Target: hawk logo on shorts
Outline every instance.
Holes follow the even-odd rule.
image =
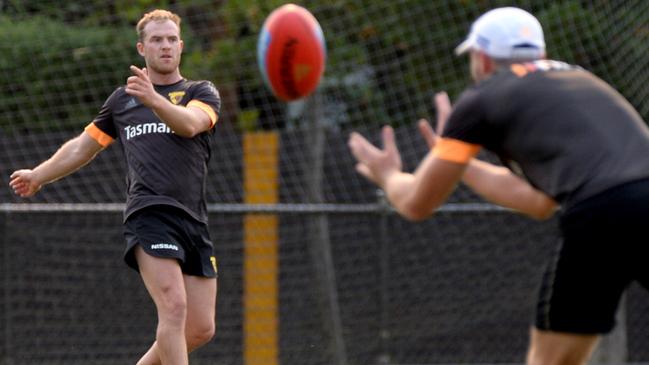
[[[185,91],[176,91],[174,92],[170,92],[168,95],[171,102],[175,105],[176,105],[181,101],[185,94]]]
[[[210,259],[211,262],[215,272],[219,271],[217,269],[217,265],[215,256],[211,256]]]

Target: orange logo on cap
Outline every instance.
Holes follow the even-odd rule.
[[[526,26],[524,27],[522,27],[520,31],[520,35],[523,37],[527,37],[528,38],[532,36],[532,32],[530,28]]]

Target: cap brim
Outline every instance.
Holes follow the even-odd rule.
[[[473,45],[472,39],[469,37],[459,45],[455,48],[455,55],[459,56],[462,55],[471,49]]]

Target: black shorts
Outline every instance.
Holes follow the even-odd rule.
[[[562,241],[548,264],[542,283],[538,300],[535,326],[542,330],[586,334],[604,334],[610,332],[615,324],[615,316],[622,293],[632,281],[637,281],[649,290],[649,241],[646,234],[649,221],[649,180],[642,180],[610,189],[577,205],[561,216],[560,223]]]
[[[206,224],[197,221],[181,209],[172,206],[160,205],[154,205],[142,209],[132,214],[124,224],[124,233],[126,241],[126,249],[124,255],[125,262],[132,268],[139,272],[138,266],[134,252],[135,245],[140,245],[148,255],[157,257],[177,259],[184,274],[213,278],[217,276],[217,270],[213,247]]]

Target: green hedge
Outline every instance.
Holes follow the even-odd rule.
[[[94,117],[105,99],[117,86],[124,83],[129,72],[126,60],[134,64],[141,64],[140,57],[135,50],[134,30],[105,27],[75,27],[40,17],[34,17],[21,21],[15,21],[2,17],[0,21],[0,57],[1,82],[6,93],[0,100],[0,108],[3,112],[0,121],[0,128],[10,125],[14,128],[36,129],[40,127],[47,128],[53,124],[60,128],[78,127],[87,123]]]
[[[180,1],[159,2],[143,0],[134,3],[123,0],[109,3],[91,0],[86,8],[79,6],[80,2],[67,2],[60,7],[29,0],[10,9],[11,18],[0,17],[0,54],[1,84],[6,92],[0,100],[0,126],[27,127],[55,125],[76,127],[88,122],[115,87],[124,83],[129,63],[142,64],[135,50],[134,22],[155,3],[162,7],[173,3],[172,9],[183,17],[183,37],[186,43],[182,71],[187,78],[213,80],[224,96],[224,119],[245,128],[283,128],[286,124],[286,105],[273,98],[263,84],[256,61],[257,36],[267,15],[285,0],[244,0],[220,2]],[[341,108],[329,122],[342,127],[386,124],[409,124],[420,117],[434,114],[430,97],[438,90],[447,90],[454,99],[469,82],[466,58],[453,57],[453,48],[466,34],[472,20],[490,7],[510,4],[505,1],[484,2],[412,0],[377,4],[372,0],[339,0],[327,2],[308,0],[296,2],[311,9],[325,31],[328,57],[324,80],[319,90],[324,103]],[[649,106],[645,91],[649,34],[632,10],[600,0],[588,4],[575,0],[550,3],[540,0],[525,2],[522,6],[536,13],[545,28],[549,57],[579,64],[614,84],[648,118]],[[381,14],[367,14],[368,9],[380,9]],[[216,25],[223,30],[217,34],[211,32]],[[287,123],[301,124],[299,117]]]

